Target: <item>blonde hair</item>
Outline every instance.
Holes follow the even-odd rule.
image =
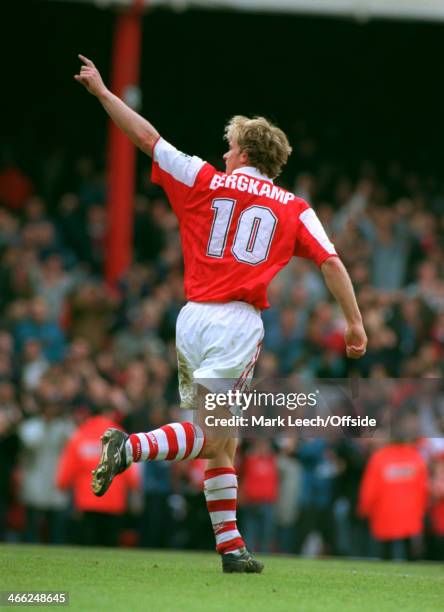
[[[292,150],[287,137],[283,131],[263,117],[259,117],[249,118],[245,116],[238,115],[231,118],[225,128],[224,138],[229,142],[236,141],[239,146],[240,151],[244,152],[248,155],[249,163],[263,174],[273,179],[279,176],[290,155]]]

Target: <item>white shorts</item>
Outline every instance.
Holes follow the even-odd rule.
[[[182,407],[189,409],[196,408],[196,384],[201,385],[213,392],[225,392],[233,388],[245,387],[252,378],[254,367],[260,352],[264,331],[263,324],[259,310],[247,303],[238,301],[225,303],[206,303],[188,302],[179,313],[176,326],[176,344],[178,360],[179,389]]]

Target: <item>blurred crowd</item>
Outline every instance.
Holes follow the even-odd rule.
[[[85,523],[83,509],[70,497],[69,478],[59,474],[61,455],[73,433],[94,418],[110,419],[131,431],[146,431],[180,418],[176,378],[175,319],[184,302],[182,262],[177,221],[162,193],[145,174],[140,177],[134,215],[134,263],[115,288],[107,287],[103,277],[107,228],[105,173],[86,157],[68,165],[59,153],[40,161],[37,169],[25,168],[4,150],[0,170],[0,540],[92,543],[95,523]],[[433,177],[420,175],[394,161],[381,169],[370,163],[338,165],[320,157],[315,141],[303,135],[294,156],[295,176],[285,176],[283,184],[312,204],[351,274],[369,338],[368,354],[358,362],[349,362],[344,355],[343,320],[313,263],[296,258],[273,282],[268,293],[272,308],[263,313],[266,335],[256,374],[261,377],[342,378],[357,375],[379,381],[389,378],[440,379],[444,372],[444,184]],[[441,388],[417,401],[409,401],[408,384],[401,403],[407,431],[390,443],[388,429],[372,439],[336,438],[257,440],[243,443],[239,454],[240,492],[240,521],[251,549],[316,554],[444,558],[444,443],[444,401]],[[187,464],[146,463],[128,483],[129,504],[112,513],[119,520],[112,529],[104,528],[103,542],[162,547],[213,548],[213,538],[201,489],[204,463],[198,461]],[[410,452],[392,482],[404,487],[402,495],[416,497],[410,512],[419,518],[405,538],[372,528],[372,478],[377,481],[373,458],[386,449],[396,459],[396,451]],[[394,542],[393,550],[378,549],[377,542]]]

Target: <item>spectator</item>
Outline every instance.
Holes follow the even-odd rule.
[[[6,206],[12,210],[20,210],[27,198],[31,196],[34,191],[34,187],[32,182],[13,161],[10,155],[4,155],[2,166],[0,173],[0,203]]]
[[[27,340],[33,339],[39,341],[41,345],[44,357],[51,363],[56,363],[62,361],[65,350],[65,339],[64,334],[59,324],[55,321],[50,319],[46,302],[41,298],[36,297],[31,302],[29,306],[29,315],[22,320],[18,322],[15,328],[15,335],[18,351],[22,354]]]
[[[31,391],[37,388],[41,378],[49,368],[50,366],[49,362],[43,356],[40,343],[31,338],[25,341],[23,356],[22,381],[24,388]]]
[[[34,295],[42,298],[48,306],[48,318],[55,321],[60,321],[64,310],[65,301],[70,291],[74,288],[76,281],[75,277],[64,270],[64,264],[61,256],[57,253],[48,253],[40,265],[30,268],[30,280]]]
[[[416,415],[412,413],[401,416],[394,427],[394,441],[376,452],[371,458],[365,470],[361,486],[359,500],[359,512],[361,516],[369,519],[371,533],[381,547],[381,555],[383,559],[401,558],[411,560],[419,555],[415,545],[422,534],[427,502],[427,466],[414,444],[415,434],[418,424]]]
[[[301,482],[301,468],[299,463],[295,457],[295,450],[297,442],[296,438],[282,438],[279,442],[280,451],[277,459],[279,474],[279,495],[276,506],[276,513],[275,517],[277,530],[277,539],[279,552],[290,553],[294,552],[296,541],[296,524],[300,508]]]
[[[99,498],[94,495],[91,488],[91,472],[96,466],[99,460],[101,448],[100,437],[108,427],[118,427],[112,416],[115,410],[108,405],[103,407],[102,414],[87,418],[74,433],[63,451],[57,469],[56,482],[61,491],[72,490],[74,497],[73,501],[77,530],[76,543],[86,545],[116,546],[122,526],[122,517],[127,508],[128,494],[139,489],[140,481],[138,466],[134,466],[121,475],[113,484],[105,497]]]
[[[104,285],[89,281],[82,284],[72,296],[70,303],[70,331],[71,337],[79,337],[88,338],[89,346],[95,351],[104,348],[108,334],[113,324],[113,317],[117,304],[117,300]]]
[[[160,354],[165,352],[164,344],[158,335],[158,328],[160,324],[162,312],[162,305],[153,299],[149,299],[142,303],[141,307],[133,316],[128,328],[119,332],[116,336],[114,345],[116,358],[119,363],[123,363],[129,360],[151,354]]]
[[[102,206],[94,204],[87,210],[86,217],[87,256],[87,260],[90,265],[93,272],[100,274],[103,270],[105,254],[105,250],[107,231],[107,220],[105,208]]]
[[[364,556],[366,551],[366,536],[362,523],[356,513],[360,482],[362,478],[366,460],[365,451],[356,439],[341,436],[334,444],[334,454],[338,470],[334,485],[334,494],[335,498],[334,505],[335,536],[336,540],[335,547],[336,554],[347,556]]]
[[[274,536],[274,525],[275,507],[278,497],[278,467],[276,457],[268,440],[260,439],[253,442],[246,454],[240,469],[241,478],[240,495],[242,510],[244,535],[250,549],[259,552],[271,552]]]
[[[407,267],[411,246],[411,235],[408,227],[405,223],[397,222],[395,212],[387,207],[378,207],[374,212],[374,218],[361,225],[371,249],[372,285],[381,291],[392,291],[401,288],[407,279]]]
[[[305,439],[298,447],[296,453],[302,467],[301,509],[299,521],[297,525],[297,535],[296,552],[301,553],[308,536],[317,531],[321,536],[323,553],[335,553],[335,540],[333,530],[333,512],[334,484],[338,471],[336,458],[328,441],[322,438]]]
[[[18,431],[23,450],[22,478],[21,487],[21,498],[26,508],[27,527],[25,536],[25,540],[32,543],[45,541],[56,544],[65,543],[65,516],[68,500],[67,496],[58,490],[55,485],[55,472],[61,451],[72,430],[71,422],[62,416],[60,403],[55,399],[44,401],[41,410],[41,414],[24,421],[20,425]]]
[[[143,512],[141,516],[140,530],[141,538],[140,544],[145,547],[158,548],[165,548],[169,546],[171,542],[172,522],[172,515],[170,505],[170,498],[173,492],[171,475],[172,469],[171,463],[165,462],[147,462],[142,465],[143,471],[143,487],[144,497]]]

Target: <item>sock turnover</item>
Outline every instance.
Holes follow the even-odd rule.
[[[162,460],[171,461],[179,461],[187,459],[195,459],[200,453],[204,445],[205,439],[204,433],[199,426],[189,422],[183,423],[172,423],[159,428],[147,433],[141,433],[131,434],[126,444],[127,459],[134,462],[143,461],[158,461]]]

